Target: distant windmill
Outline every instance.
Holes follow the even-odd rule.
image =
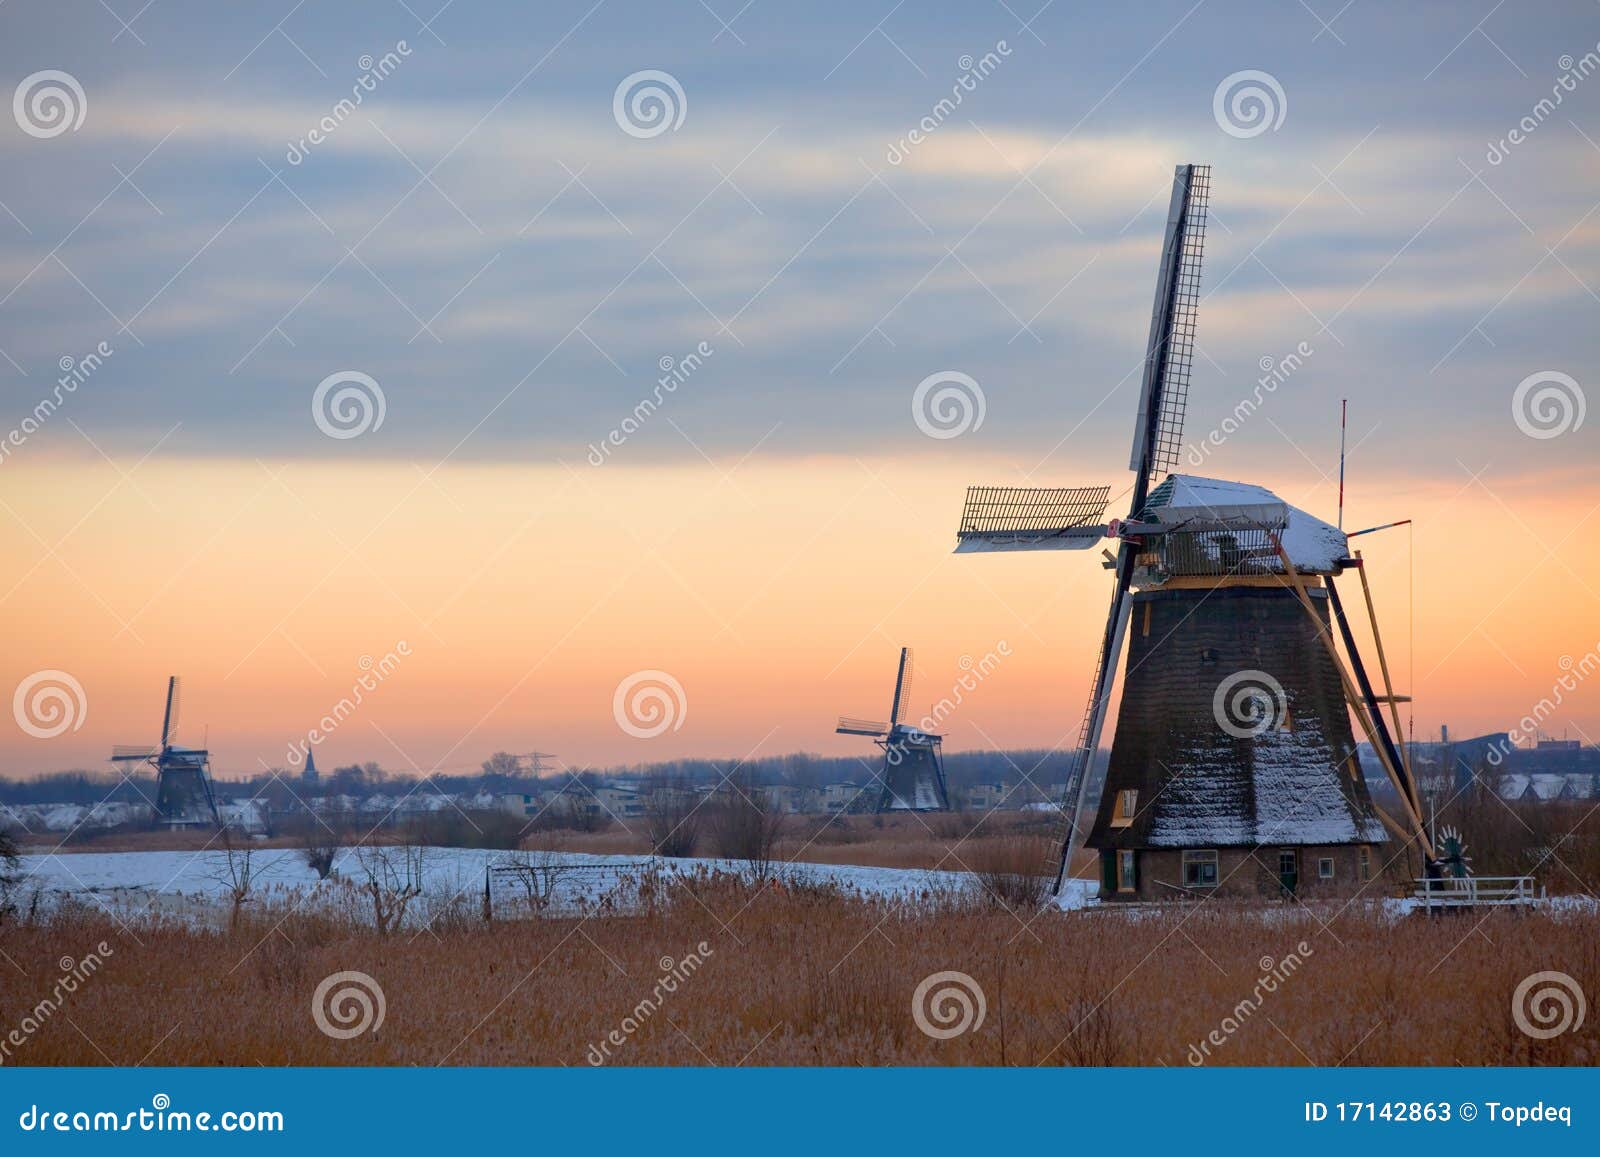
[[[885,753],[881,777],[883,786],[876,809],[880,812],[903,810],[918,811],[949,810],[948,794],[941,757],[942,736],[926,732],[904,722],[910,696],[913,672],[912,651],[902,647],[890,719],[886,723],[841,716],[836,733],[874,737]]]
[[[180,706],[180,679],[176,676],[170,676],[159,745],[142,747],[121,745],[114,747],[111,760],[131,770],[133,764],[144,763],[153,768],[157,776],[156,821],[173,826],[220,825],[210,775],[207,750],[178,747],[172,741],[177,729]]]
[[[1091,811],[1095,819],[1086,842],[1099,852],[1102,899],[1160,899],[1220,890],[1275,894],[1367,879],[1385,828],[1432,854],[1413,783],[1377,706],[1399,698],[1373,691],[1332,582],[1336,573],[1360,566],[1341,530],[1287,504],[1262,487],[1176,474],[1193,357],[1210,167],[1183,164],[1176,169],[1160,263],[1130,463],[1134,475],[1127,519],[1103,522],[1110,487],[1063,489],[976,487],[969,489],[958,535],[957,552],[1083,550],[1111,538],[1118,553],[1104,552],[1116,579],[1063,805],[1064,830],[1054,870],[1058,892]],[[1350,711],[1385,767],[1404,807],[1404,825],[1374,808],[1357,757]],[[1101,798],[1089,799],[1090,772],[1130,624],[1133,632],[1116,732]],[[1344,639],[1353,677],[1333,645],[1335,623]]]

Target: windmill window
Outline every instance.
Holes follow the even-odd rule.
[[[1370,878],[1370,849],[1362,846],[1359,850],[1359,865],[1360,879],[1364,882]]]
[[[1134,850],[1125,849],[1118,852],[1118,873],[1117,886],[1119,892],[1133,892],[1137,890],[1136,862],[1136,854]]]
[[[1127,827],[1132,823],[1137,813],[1137,801],[1138,793],[1137,789],[1124,789],[1117,792],[1110,827]]]
[[[1215,887],[1218,882],[1218,852],[1214,850],[1185,850],[1182,854],[1183,883],[1185,887]]]
[[[1203,648],[1200,653],[1200,662],[1202,666],[1214,666],[1218,661],[1218,652],[1213,648]]]
[[[1329,857],[1321,857],[1318,861],[1318,875],[1319,879],[1333,879],[1335,874],[1335,862],[1333,858]]]

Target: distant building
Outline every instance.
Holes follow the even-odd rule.
[[[309,787],[318,785],[320,781],[320,776],[314,761],[314,752],[308,748],[306,752],[306,762],[300,778],[303,784]]]

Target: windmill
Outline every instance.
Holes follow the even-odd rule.
[[[180,679],[172,675],[169,680],[159,746],[115,746],[110,760],[130,771],[135,764],[146,764],[154,769],[157,777],[156,821],[171,826],[220,825],[210,775],[207,750],[179,747],[172,742],[177,729],[180,704]]]
[[[1065,797],[1059,856],[1050,866],[1058,893],[1078,846],[1085,841],[1100,853],[1101,895],[1107,899],[1150,899],[1256,887],[1270,894],[1365,878],[1386,829],[1432,853],[1412,780],[1377,706],[1400,701],[1388,688],[1380,698],[1366,674],[1332,582],[1334,575],[1360,564],[1341,530],[1289,505],[1261,486],[1168,473],[1178,462],[1194,349],[1210,177],[1209,165],[1179,165],[1174,173],[1129,464],[1133,474],[1127,518],[1105,522],[1110,486],[1064,488],[972,487],[968,492],[958,533],[957,553],[1088,549],[1108,537],[1118,544],[1104,565],[1114,571],[1113,591]],[[1404,825],[1374,808],[1361,773],[1349,713],[1354,712],[1402,800]],[[1130,624],[1134,626],[1117,726],[1101,798],[1089,798],[1090,774]],[[1352,665],[1347,670],[1332,642],[1336,621]]]
[[[949,810],[948,794],[941,756],[942,737],[904,722],[912,686],[913,658],[910,648],[902,647],[889,722],[876,722],[845,716],[839,719],[836,733],[871,736],[884,751],[884,763],[880,776],[883,786],[876,808],[877,812]]]

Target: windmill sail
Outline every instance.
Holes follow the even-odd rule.
[[[902,725],[910,696],[912,673],[912,654],[909,648],[902,648],[899,663],[896,685],[890,718],[891,724],[897,726]]]
[[[1090,548],[1104,537],[1107,527],[1103,521],[1111,487],[1043,488],[974,486],[968,489],[958,533],[957,553],[1034,550],[1078,550]]]
[[[1210,166],[1180,164],[1175,173],[1150,328],[1130,465],[1142,481],[1141,491],[1155,474],[1170,470],[1178,463],[1191,373],[1200,294],[1200,282],[1210,184]],[[1132,512],[1137,515],[1141,500]]]
[[[1135,476],[1129,518],[1142,515],[1153,477],[1177,464],[1192,362],[1210,176],[1209,165],[1179,165],[1175,171],[1153,309],[1130,464]],[[1098,809],[1098,799],[1089,799],[1092,766],[1121,655],[1131,603],[1130,590],[1140,546],[1123,538],[1116,561],[1116,578],[1078,749],[1063,802],[1065,828],[1055,878],[1055,892],[1059,892],[1083,835],[1081,817]]]

